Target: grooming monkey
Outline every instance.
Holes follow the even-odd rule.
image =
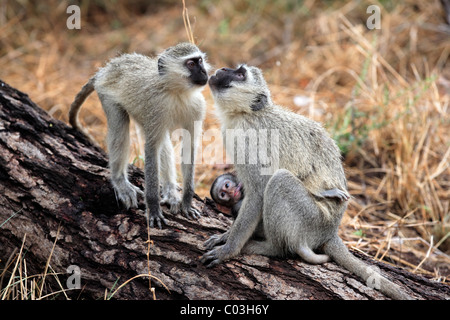
[[[234,173],[226,173],[217,177],[213,182],[210,189],[210,194],[216,205],[219,210],[225,213],[230,213],[235,220],[237,218],[244,196],[244,188]],[[338,189],[332,189],[320,192],[320,197],[325,198],[334,198],[339,201],[346,201],[351,197],[345,192]],[[214,236],[209,239],[205,245],[208,250],[212,249],[215,245],[225,243],[229,233],[228,231],[219,236]],[[257,238],[264,238],[264,234],[262,226],[258,226],[255,232]]]
[[[138,54],[125,54],[113,59],[96,73],[81,89],[71,106],[69,114],[70,125],[83,131],[77,119],[77,115],[82,104],[90,93],[97,91],[107,118],[107,145],[109,153],[109,166],[111,170],[111,180],[117,196],[127,208],[138,206],[137,196],[144,193],[129,182],[127,171],[130,145],[129,130],[130,116],[140,126],[145,137],[145,201],[150,226],[154,227],[154,221],[161,229],[161,222],[166,223],[160,207],[160,188],[159,177],[161,172],[163,198],[161,203],[169,205],[171,213],[181,212],[186,216],[199,217],[200,213],[191,206],[194,190],[194,159],[199,136],[194,136],[194,121],[203,121],[205,113],[205,101],[201,92],[207,82],[209,66],[206,61],[206,56],[195,45],[188,43],[180,43],[163,51],[156,59]],[[170,138],[170,132],[179,127],[186,129],[190,134],[190,162],[181,164],[183,179],[183,196],[181,201],[176,188],[176,171],[173,147]],[[187,152],[186,147],[187,142],[183,141],[183,152]]]
[[[211,267],[242,253],[275,256],[283,256],[289,253],[297,254],[308,263],[323,263],[331,259],[362,278],[366,282],[371,277],[377,280],[381,292],[395,299],[406,299],[411,298],[396,285],[372,270],[365,264],[350,253],[338,235],[338,228],[348,202],[320,196],[320,191],[335,189],[347,191],[347,185],[339,149],[334,141],[318,123],[302,116],[284,109],[272,102],[269,90],[260,69],[245,65],[240,65],[235,69],[223,68],[216,71],[209,81],[222,127],[225,141],[225,130],[277,130],[279,137],[278,152],[269,152],[272,163],[279,163],[279,169],[272,175],[261,175],[263,164],[258,152],[250,152],[250,139],[245,139],[245,150],[247,163],[235,165],[237,176],[245,187],[246,195],[242,202],[238,215],[230,230],[225,244],[216,247],[203,255],[201,261]],[[262,219],[265,241],[249,240]],[[213,237],[205,243],[210,247],[220,242],[220,237]],[[237,158],[238,148],[226,151]],[[270,141],[267,146],[267,150],[273,150]],[[325,254],[318,254],[313,251],[321,250]]]

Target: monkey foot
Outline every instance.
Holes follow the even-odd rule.
[[[193,207],[185,208],[182,207],[181,210],[182,214],[187,218],[191,219],[197,219],[201,217],[201,212]]]
[[[143,196],[144,194],[139,188],[135,186],[128,182],[125,182],[121,183],[113,183],[116,196],[124,205],[127,209],[134,207],[134,208],[138,207],[138,195]]]
[[[148,219],[150,228],[153,228],[156,220],[156,224],[160,230],[161,229],[162,229],[161,221],[164,225],[167,225],[167,223],[164,217],[160,208],[157,210],[147,210],[148,214]]]

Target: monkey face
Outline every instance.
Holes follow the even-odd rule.
[[[226,112],[247,113],[260,110],[266,106],[270,101],[270,94],[260,69],[242,64],[235,69],[227,68],[218,69],[214,75],[210,77],[209,84],[213,94],[216,104],[220,111]]]
[[[208,78],[208,71],[210,67],[206,60],[206,55],[202,52],[194,45],[190,43],[181,43],[169,48],[160,54],[157,61],[158,71],[161,81],[168,84],[167,88],[171,88],[175,91],[197,89],[202,87],[207,84]]]
[[[213,183],[211,190],[211,195],[213,199],[216,203],[229,208],[233,207],[237,203],[243,198],[244,194],[242,184],[238,182],[235,176],[231,174],[225,174],[216,178],[216,179]]]
[[[185,62],[185,67],[189,70],[190,74],[189,78],[192,82],[193,84],[202,86],[206,85],[206,84],[208,80],[208,76],[203,63],[203,59],[200,57],[195,57],[193,58],[187,59]]]
[[[219,187],[218,194],[218,199],[219,199],[225,203],[232,205],[236,203],[240,200],[242,195],[241,190],[242,185],[240,183],[236,185],[236,183],[232,181],[227,179],[222,182],[222,183],[217,186]]]

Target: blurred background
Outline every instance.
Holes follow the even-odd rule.
[[[450,29],[445,5],[450,5],[448,0],[363,1],[289,0],[274,1],[226,0],[185,0],[196,45],[207,54],[214,69],[244,62],[262,68],[272,92],[273,100],[291,110],[321,122],[338,144],[342,152],[352,199],[341,226],[340,235],[349,246],[368,255],[448,284],[450,273],[450,168],[450,121],[449,117],[450,83]],[[188,39],[182,16],[182,0],[100,0],[56,1],[0,0],[0,79],[27,94],[54,117],[66,122],[68,109],[73,99],[82,86],[105,62],[121,53],[136,52],[153,56],[170,46]],[[104,149],[107,122],[95,93],[89,97],[81,110],[81,121]],[[196,166],[196,192],[202,197],[209,196],[209,187],[215,176],[234,168],[220,163],[204,164]],[[210,92],[207,87],[203,92],[209,106],[203,130],[219,128]],[[73,3],[81,8],[81,29],[67,29],[66,22],[70,15],[65,11]],[[142,167],[143,146],[133,127],[131,163]],[[366,22],[373,15],[366,10],[373,3],[380,8],[380,29],[369,29]]]

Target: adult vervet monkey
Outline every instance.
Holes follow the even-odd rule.
[[[334,141],[318,123],[307,118],[282,108],[272,102],[269,90],[260,69],[245,65],[240,65],[235,69],[223,68],[216,71],[209,81],[224,133],[228,130],[277,130],[279,137],[278,152],[271,152],[271,161],[279,163],[279,169],[272,175],[262,175],[262,161],[259,156],[260,152],[251,152],[252,147],[247,139],[245,148],[247,163],[234,164],[238,179],[245,188],[246,193],[236,219],[229,232],[225,244],[216,247],[203,255],[201,261],[211,267],[238,255],[240,252],[273,256],[283,256],[289,253],[297,254],[308,263],[323,263],[331,259],[367,281],[371,276],[379,286],[380,291],[394,299],[406,299],[411,298],[395,284],[383,277],[351,254],[338,236],[338,227],[348,203],[337,198],[323,197],[321,191],[337,189],[347,193],[347,184],[343,168],[339,149]],[[261,241],[249,240],[262,218],[265,240]],[[205,243],[210,247],[219,242],[221,237],[213,236]],[[237,157],[237,147],[226,151]],[[269,142],[266,149],[274,150]]]
[[[96,89],[106,115],[108,124],[107,144],[109,153],[109,164],[111,171],[111,180],[118,198],[128,208],[138,206],[137,196],[144,193],[129,182],[127,172],[130,145],[129,130],[130,116],[139,124],[145,137],[145,200],[150,226],[156,222],[160,229],[165,220],[160,207],[159,175],[161,174],[163,187],[162,191],[163,197],[161,203],[169,204],[171,213],[181,212],[186,216],[197,217],[201,214],[191,206],[194,190],[194,159],[199,136],[194,134],[194,122],[203,122],[206,102],[201,92],[207,82],[209,66],[206,61],[206,56],[195,45],[188,43],[181,43],[167,49],[154,59],[137,53],[125,54],[113,59],[96,73],[81,89],[71,106],[69,115],[71,126],[82,129],[77,119],[77,115],[82,104],[90,93]],[[190,162],[181,164],[183,179],[183,196],[181,200],[176,189],[176,173],[173,147],[169,136],[173,130],[180,127],[186,129],[191,134],[190,151]]]

